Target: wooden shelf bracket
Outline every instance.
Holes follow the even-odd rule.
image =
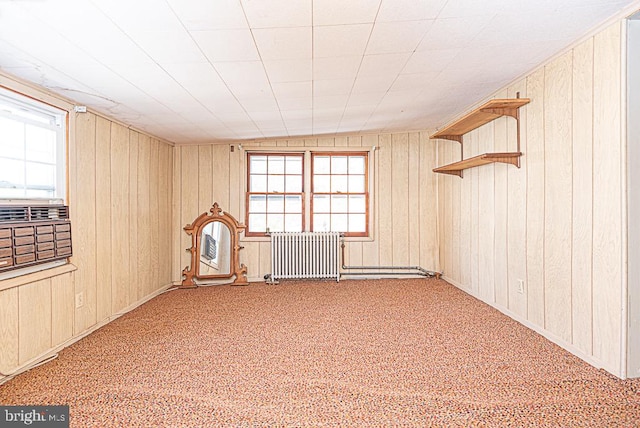
[[[433,169],[434,172],[455,175],[462,177],[462,170],[491,163],[508,163],[520,168],[520,158],[522,154],[520,150],[520,131],[519,108],[529,103],[531,99],[525,98],[516,98],[514,99],[497,99],[491,100],[432,135],[430,139],[445,139],[459,142],[461,146],[461,161]],[[516,152],[498,153],[487,153],[464,160],[463,141],[463,135],[502,116],[509,116],[515,119],[517,131]]]

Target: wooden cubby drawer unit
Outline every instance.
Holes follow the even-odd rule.
[[[67,258],[72,255],[71,228],[69,217],[68,207],[61,205],[30,205],[24,206],[0,205],[0,272],[15,270],[48,262]]]
[[[27,236],[19,237],[14,238],[14,245],[16,246],[32,244],[35,242],[34,237],[32,234],[31,236]]]
[[[38,234],[36,238],[36,239],[38,243],[43,242],[49,242],[54,240],[54,236],[53,233],[48,233],[50,234]]]
[[[52,225],[48,225],[44,226],[38,226],[36,227],[36,231],[38,235],[43,234],[52,234],[54,230],[54,226]]]
[[[37,254],[38,261],[39,260],[50,259],[54,257],[55,257],[55,251],[53,250],[49,250],[45,251],[39,251]]]
[[[55,243],[53,242],[47,242],[43,243],[38,243],[37,246],[37,251],[44,251],[52,249],[56,248],[55,247]]]
[[[32,254],[28,254],[17,256],[15,257],[15,261],[16,265],[24,264],[29,263],[35,261],[36,257],[34,253],[30,253]]]
[[[55,236],[56,241],[67,240],[69,240],[71,237],[71,233],[69,232],[62,232],[60,233],[56,232],[56,238]]]
[[[68,232],[72,229],[71,228],[70,224],[56,224],[55,227],[56,232]]]
[[[15,228],[14,229],[14,237],[19,237],[23,236],[34,235],[34,227],[17,227]]]
[[[65,247],[60,247],[56,249],[56,252],[57,256],[63,256],[70,255],[71,253],[71,247],[69,246]]]
[[[35,245],[23,245],[21,246],[16,246],[14,249],[15,254],[18,255],[30,253],[33,253],[35,250]]]
[[[70,247],[71,245],[71,240],[61,240],[56,242],[56,247],[59,248],[66,247]]]

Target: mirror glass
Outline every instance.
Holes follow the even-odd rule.
[[[219,221],[211,221],[203,226],[201,230],[200,243],[200,248],[198,272],[198,276],[202,277],[223,275],[227,276],[231,274],[231,257],[232,253],[231,232],[228,226]]]

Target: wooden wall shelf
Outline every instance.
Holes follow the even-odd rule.
[[[497,162],[511,164],[519,168],[521,155],[520,148],[519,107],[530,103],[530,98],[516,98],[514,99],[493,99],[484,104],[432,135],[429,139],[446,139],[459,142],[461,146],[461,161],[433,169],[434,172],[455,175],[462,177],[462,170]],[[464,160],[463,135],[488,123],[502,116],[510,116],[517,120],[517,148],[516,152],[498,153],[487,153]]]
[[[522,153],[516,152],[506,152],[504,153],[487,153],[483,154],[457,162],[433,169],[434,172],[455,175],[462,177],[462,170],[497,162],[511,164],[519,167],[519,159]]]

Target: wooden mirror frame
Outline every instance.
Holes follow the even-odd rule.
[[[186,250],[191,252],[191,259],[190,266],[185,267],[182,273],[184,277],[181,284],[180,288],[195,288],[199,285],[193,279],[223,279],[235,277],[231,285],[248,285],[246,274],[247,270],[245,265],[239,263],[239,250],[243,248],[239,243],[239,234],[246,229],[246,226],[240,223],[232,216],[221,209],[216,201],[208,212],[203,213],[195,219],[193,223],[186,225],[184,229],[188,235],[191,235],[192,241],[192,247]],[[220,222],[228,227],[230,234],[230,244],[231,250],[229,274],[205,275],[200,275],[201,234],[205,226],[213,222]]]

